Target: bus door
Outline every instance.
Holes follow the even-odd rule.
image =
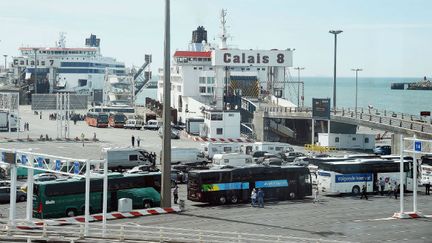
[[[380,191],[379,186],[378,178],[378,174],[377,172],[373,172],[373,192],[378,192]]]
[[[117,193],[118,192],[114,190],[110,192],[110,196],[111,195],[109,202],[110,200],[110,207],[111,211],[117,211],[118,207]]]

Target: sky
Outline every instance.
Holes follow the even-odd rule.
[[[361,75],[365,77],[422,77],[431,75],[432,39],[432,1],[428,0],[347,0],[265,0],[171,0],[171,54],[176,50],[187,50],[193,31],[198,26],[204,26],[208,32],[208,41],[218,43],[220,9],[224,8],[228,11],[227,19],[228,31],[232,37],[228,40],[228,44],[241,49],[278,49],[295,48],[293,59],[293,67],[303,67],[302,76],[333,76],[334,36],[327,31],[332,30],[344,30],[337,38],[337,76],[353,77],[352,68],[363,68]],[[103,55],[117,58],[128,66],[143,64],[145,54],[153,54],[153,61],[151,68],[155,74],[163,64],[164,22],[164,0],[22,0],[16,1],[0,0],[0,20],[1,24],[0,41],[0,55],[19,56],[18,48],[22,46],[54,46],[60,32],[66,32],[66,47],[83,47],[85,39],[92,33],[101,38],[101,49]],[[297,75],[293,69],[292,74]]]

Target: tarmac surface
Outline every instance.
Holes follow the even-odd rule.
[[[230,232],[257,233],[271,235],[280,235],[292,237],[292,242],[302,241],[307,242],[333,241],[350,242],[432,242],[432,218],[408,219],[392,219],[392,215],[399,210],[399,201],[385,196],[371,195],[369,200],[362,200],[357,197],[351,196],[331,197],[321,196],[319,203],[314,204],[311,197],[302,200],[275,202],[266,202],[265,208],[252,207],[248,204],[216,206],[193,202],[186,200],[186,186],[182,184],[179,191],[180,199],[185,200],[185,211],[178,214],[167,214],[109,221],[112,224],[120,224],[145,225]],[[156,131],[142,131],[108,128],[91,128],[81,121],[75,125],[71,122],[71,137],[80,137],[83,132],[86,138],[92,138],[95,132],[100,142],[79,142],[54,141],[48,142],[37,141],[31,142],[7,142],[7,139],[0,139],[0,148],[28,149],[37,152],[82,159],[100,159],[101,147],[130,146],[131,135],[141,137],[141,146],[159,155],[162,142]],[[20,109],[23,122],[30,122],[30,132],[21,132],[20,137],[38,138],[42,134],[56,139],[56,122],[48,120],[48,112],[43,112],[42,118],[33,114],[28,106]],[[432,196],[426,196],[421,192],[418,198],[418,210],[426,215],[432,215]],[[201,147],[200,142],[194,142],[187,138],[183,137],[178,140],[172,140],[173,147]],[[17,203],[17,215],[20,219],[25,217],[25,203]],[[405,196],[405,207],[407,211],[412,211],[412,193]],[[9,210],[9,204],[0,204],[0,213],[3,217],[7,217]],[[16,134],[2,133],[0,137],[16,138]],[[302,151],[301,147],[295,147],[296,150]]]

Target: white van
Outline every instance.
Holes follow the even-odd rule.
[[[161,127],[163,123],[161,121],[153,120],[149,120],[143,127],[146,131],[146,129],[149,130],[157,130]]]
[[[102,148],[102,154],[101,159],[106,159],[108,164],[108,169],[122,171],[120,170],[132,168],[139,165],[150,165],[151,163],[149,159],[149,153],[145,149],[141,148],[137,148],[125,147],[121,148],[117,147],[118,148]]]
[[[208,161],[200,150],[196,148],[172,148],[171,151],[171,164],[185,164],[189,165],[206,164]],[[161,156],[162,154],[162,150],[160,154]],[[162,156],[159,157],[162,158]]]
[[[209,159],[213,159],[214,154],[234,153],[240,153],[241,149],[239,143],[213,143],[209,142],[204,144],[203,143],[204,148],[204,152],[205,156]]]
[[[144,121],[141,119],[128,119],[125,124],[124,127],[126,129],[133,129],[140,130],[144,125]]]
[[[253,159],[251,155],[247,155],[238,153],[230,153],[228,154],[215,154],[213,157],[213,166],[230,166],[239,167],[248,165],[252,165]]]

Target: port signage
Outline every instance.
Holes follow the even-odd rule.
[[[212,53],[212,65],[217,66],[247,66],[268,67],[273,66],[288,67],[292,66],[292,50],[213,50]]]
[[[330,98],[313,98],[312,101],[312,118],[318,120],[330,120]]]
[[[420,114],[420,116],[431,116],[431,112],[429,111],[421,111]]]

